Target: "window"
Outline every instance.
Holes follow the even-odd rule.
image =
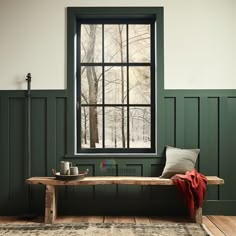
[[[137,153],[155,153],[157,148],[156,129],[156,105],[157,91],[156,87],[158,87],[156,65],[156,15],[148,13],[153,10],[150,8],[138,8],[144,14],[131,14],[131,8],[111,8],[107,9],[95,8],[72,8],[73,14],[69,14],[68,23],[69,31],[73,31],[70,22],[70,15],[76,16],[73,20],[76,26],[75,35],[77,36],[74,45],[74,70],[76,74],[73,85],[69,79],[71,76],[71,71],[68,72],[68,90],[73,89],[73,100],[69,96],[68,105],[74,100],[74,125],[68,125],[68,134],[70,135],[73,127],[75,136],[74,149],[76,153]],[[70,52],[71,45],[68,41],[68,52]],[[68,57],[68,71],[70,67],[70,60]],[[69,144],[69,149],[74,145]],[[72,117],[68,114],[70,121]],[[69,114],[73,114],[70,109]]]

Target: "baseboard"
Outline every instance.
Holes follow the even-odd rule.
[[[203,207],[203,214],[206,215],[236,215],[236,200],[207,200],[209,201],[205,201]]]

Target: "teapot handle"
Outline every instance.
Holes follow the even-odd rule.
[[[57,170],[53,169],[52,170],[53,175],[56,175],[56,171]]]
[[[84,174],[87,175],[89,173],[89,169],[86,169]]]

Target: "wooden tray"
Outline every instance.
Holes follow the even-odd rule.
[[[77,175],[61,175],[60,172],[56,172],[56,170],[54,169],[52,169],[53,175],[54,175],[56,179],[61,180],[69,181],[70,180],[76,180],[84,178],[88,173],[89,171],[87,168],[86,171],[79,171],[79,174]]]

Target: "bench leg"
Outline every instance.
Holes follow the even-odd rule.
[[[57,198],[56,187],[52,185],[46,185],[46,189],[45,204],[45,224],[53,224],[55,219],[57,215]]]
[[[196,208],[195,211],[194,221],[199,224],[202,224],[202,208]]]

